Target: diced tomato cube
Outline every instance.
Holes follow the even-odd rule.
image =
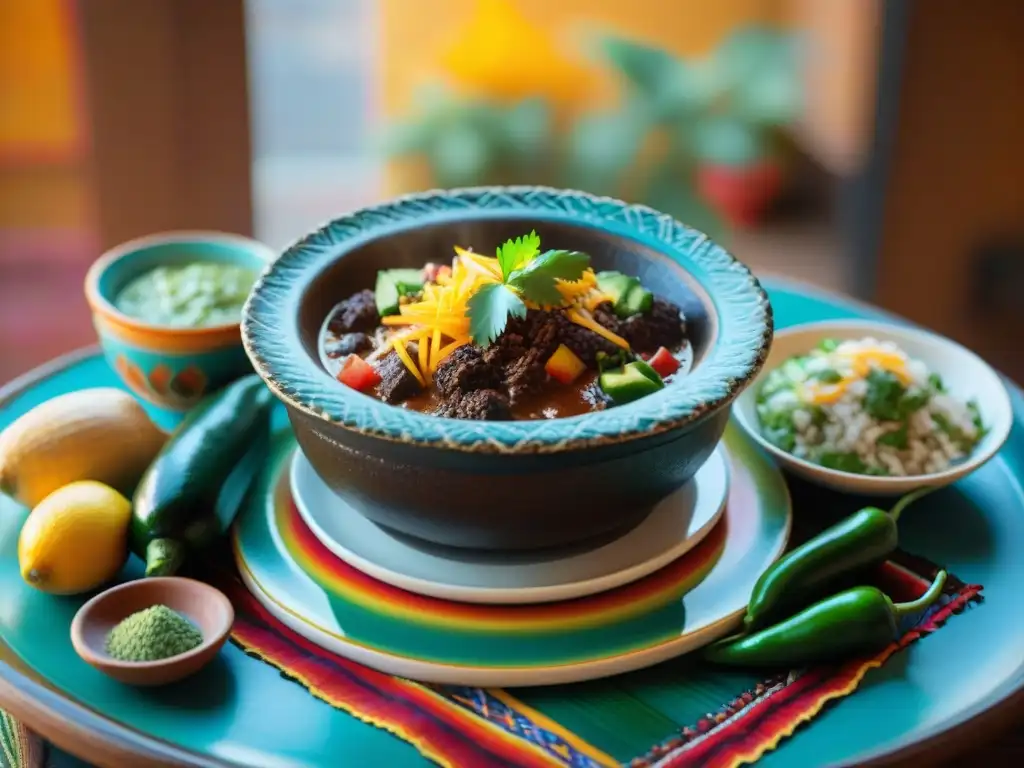
[[[648,361],[651,366],[662,378],[666,378],[676,372],[680,366],[678,359],[666,347],[660,347],[654,355]]]
[[[451,267],[430,262],[425,265],[423,272],[424,281],[428,283],[437,283],[441,276],[451,278]]]
[[[338,381],[360,392],[365,392],[371,389],[380,382],[381,378],[373,366],[357,354],[350,354],[344,360],[337,376]]]
[[[586,368],[585,363],[567,347],[561,343],[545,364],[545,370],[551,377],[563,384],[568,384],[575,380]]]

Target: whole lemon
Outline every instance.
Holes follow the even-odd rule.
[[[28,584],[47,593],[64,595],[86,592],[112,579],[127,559],[127,538],[131,517],[131,503],[112,487],[93,481],[78,481],[62,487],[45,497],[31,512],[20,533],[18,552],[21,575]]]

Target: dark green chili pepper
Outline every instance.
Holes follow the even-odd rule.
[[[744,620],[744,629],[749,632],[768,626],[823,597],[841,576],[882,561],[897,548],[898,540],[897,522],[903,509],[932,489],[921,489],[905,496],[888,512],[875,507],[864,508],[791,551],[763,573],[753,589]]]
[[[725,665],[767,667],[795,667],[813,663],[840,660],[859,654],[879,651],[897,638],[898,620],[901,616],[920,611],[930,606],[942,593],[946,578],[946,571],[940,571],[926,593],[912,602],[896,604],[876,587],[861,586],[845,591],[821,601],[785,621],[754,634],[725,639],[708,647],[703,654],[708,660]]]

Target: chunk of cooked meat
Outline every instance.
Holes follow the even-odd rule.
[[[505,367],[505,380],[511,402],[517,402],[526,396],[539,393],[547,383],[549,379],[545,366],[548,355],[543,347],[530,347],[526,353]]]
[[[634,351],[640,353],[656,351],[661,346],[672,349],[681,344],[685,336],[685,322],[678,306],[664,299],[655,298],[650,311],[629,318],[622,323],[621,332],[629,342]]]
[[[358,332],[345,334],[331,341],[326,342],[325,347],[325,351],[328,357],[333,358],[342,357],[351,354],[370,350],[373,346],[373,341],[366,333]]]
[[[598,334],[571,321],[567,318],[563,318],[560,334],[560,340],[590,368],[596,367],[597,353],[615,354],[619,351],[619,347]],[[617,333],[617,330],[598,320],[600,324]],[[594,316],[597,321],[598,315],[595,311]]]
[[[531,321],[528,338],[531,351],[536,350],[542,362],[553,354],[561,342],[561,332],[567,321],[566,317],[560,312],[538,311],[527,318]]]
[[[596,321],[605,328],[621,336],[623,331],[623,320],[616,315],[612,306],[609,302],[603,302],[594,308],[592,315]]]
[[[377,393],[381,400],[390,404],[398,404],[421,392],[423,388],[417,378],[405,365],[394,351],[390,351],[376,364],[376,369],[381,378],[380,382],[377,386]],[[410,349],[410,353],[415,360],[416,352]]]
[[[338,336],[354,332],[371,332],[380,324],[380,318],[376,306],[374,294],[372,290],[367,289],[356,293],[340,303],[333,312],[328,324],[328,329],[333,333]]]
[[[503,370],[509,364],[523,356],[528,348],[528,340],[519,333],[507,330],[496,339],[494,343],[482,351],[486,362]]]
[[[512,418],[509,397],[494,389],[478,389],[468,392],[455,392],[452,396],[445,400],[437,410],[436,415],[454,418],[473,420],[508,420]]]
[[[525,396],[539,392],[549,380],[544,366],[546,361],[559,346],[564,319],[560,313],[541,310],[530,310],[525,318],[511,318],[505,331],[494,343],[484,351],[484,359],[499,368],[510,398],[513,403]]]
[[[486,360],[483,351],[475,345],[467,344],[456,349],[439,364],[434,375],[434,383],[437,390],[446,397],[456,393],[499,387],[501,382],[501,372],[498,366]]]

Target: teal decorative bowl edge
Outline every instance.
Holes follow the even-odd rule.
[[[699,231],[649,207],[582,192],[531,186],[512,186],[438,190],[409,194],[335,218],[291,245],[261,274],[243,310],[242,339],[253,366],[280,400],[305,413],[365,435],[408,444],[475,452],[553,453],[628,441],[682,428],[726,407],[753,379],[764,364],[773,336],[773,314],[767,294],[747,267]],[[482,422],[443,418],[394,407],[340,385],[300,343],[299,311],[307,285],[323,268],[365,243],[411,227],[502,216],[530,218],[599,229],[630,239],[667,257],[689,272],[711,299],[718,317],[717,335],[707,355],[686,378],[644,399],[598,412],[557,420]]]

